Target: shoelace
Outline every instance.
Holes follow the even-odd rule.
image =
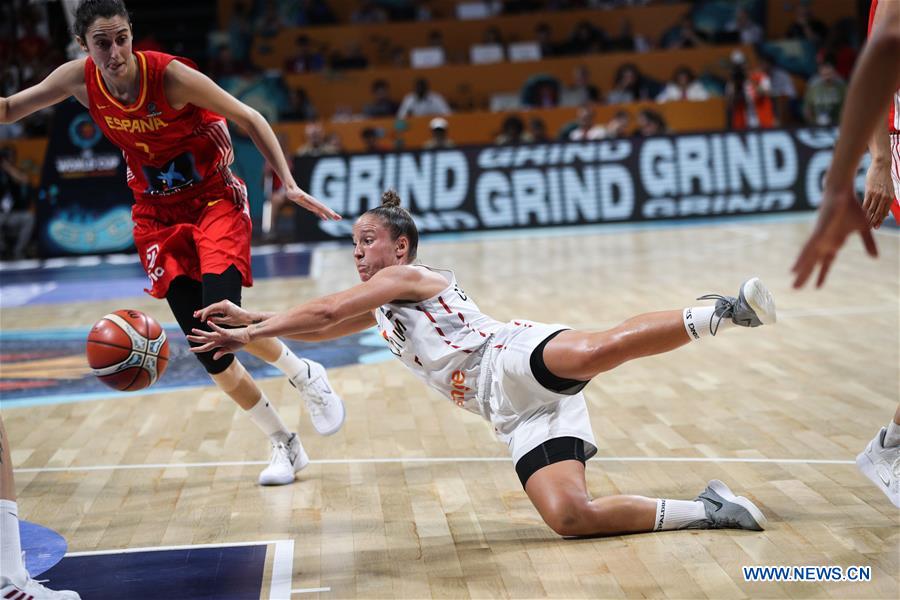
[[[721,322],[725,317],[726,313],[730,311],[733,313],[734,303],[729,298],[719,294],[707,294],[697,298],[697,300],[711,300],[722,301],[725,303],[725,309],[721,311],[721,313],[717,315],[715,310],[711,316],[709,324],[711,335],[715,337]],[[719,316],[715,323],[713,326],[713,319]]]
[[[301,383],[302,391],[309,395],[307,396],[313,403],[319,407],[327,407],[329,402],[327,395],[321,393],[315,386],[316,383],[320,383],[320,378],[317,378],[312,381],[306,380],[308,381]]]
[[[282,457],[289,463],[291,462],[290,455],[290,449],[288,443],[283,442],[279,442],[273,445],[273,454],[270,461],[270,465],[276,464]]]

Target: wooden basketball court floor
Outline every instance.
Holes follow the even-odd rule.
[[[427,391],[397,360],[331,369],[330,380],[343,397],[349,414],[343,429],[333,437],[318,437],[284,377],[260,382],[289,424],[298,428],[312,462],[289,487],[261,488],[254,482],[269,452],[258,430],[212,387],[95,401],[3,409],[3,417],[12,443],[21,517],[61,532],[74,552],[282,540],[280,582],[260,597],[385,598],[636,598],[897,598],[900,594],[900,512],[855,469],[854,457],[892,415],[900,397],[900,238],[896,230],[877,233],[880,259],[866,258],[858,237],[850,240],[822,290],[792,291],[789,268],[813,221],[805,216],[648,228],[613,227],[520,232],[460,238],[425,238],[418,253],[425,264],[454,268],[463,288],[492,316],[566,323],[576,327],[607,327],[640,312],[694,305],[694,297],[710,292],[734,294],[745,277],[758,274],[772,289],[780,312],[777,326],[729,331],[672,353],[631,363],[598,378],[585,390],[600,453],[586,467],[589,487],[595,495],[619,493],[691,499],[714,477],[755,501],[770,519],[767,531],[690,531],[578,540],[559,539],[540,519],[522,490],[505,450],[485,422]],[[245,293],[245,305],[274,310],[356,282],[350,247],[319,249],[314,277],[263,279]],[[2,328],[23,330],[90,324],[105,312],[126,307],[120,298],[103,301],[3,309]],[[870,566],[871,582],[745,582],[742,566]],[[164,304],[144,296],[124,303],[173,322]]]

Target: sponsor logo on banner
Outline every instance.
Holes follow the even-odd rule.
[[[422,232],[480,230],[693,218],[810,210],[818,205],[835,138],[835,129],[805,129],[705,133],[648,138],[511,146],[470,147],[442,150],[296,158],[295,170],[299,185],[346,218],[342,221],[319,222],[314,216],[301,216],[299,236],[306,241],[349,237],[355,216],[380,204],[381,193],[388,188],[396,189]]]

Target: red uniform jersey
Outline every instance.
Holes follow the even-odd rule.
[[[233,160],[233,150],[225,118],[213,112],[189,104],[177,111],[168,104],[164,88],[164,70],[173,59],[195,68],[190,60],[158,52],[134,52],[137,61],[139,84],[138,99],[132,104],[127,106],[116,100],[106,87],[100,71],[89,56],[85,63],[85,82],[88,94],[90,115],[108,139],[122,149],[127,165],[127,179],[137,202],[171,202],[200,194],[214,182],[227,181],[227,168]]]
[[[896,134],[900,133],[900,90],[896,90],[889,110],[888,121],[888,126],[889,130],[892,134]],[[868,25],[868,32],[870,35],[874,23],[874,19],[879,0],[871,0]]]

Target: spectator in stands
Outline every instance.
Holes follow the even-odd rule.
[[[639,137],[650,137],[667,134],[667,125],[664,118],[659,112],[648,109],[639,110],[636,120],[637,127],[634,134]]]
[[[522,119],[517,115],[513,114],[508,116],[504,119],[500,133],[495,137],[495,145],[516,145],[524,143],[529,143],[533,141],[531,134],[525,130],[525,125]]]
[[[326,0],[307,0],[304,4],[305,6],[301,8],[298,20],[297,25],[329,25],[337,23],[337,19],[327,4]]]
[[[370,24],[383,23],[389,21],[388,13],[373,0],[363,0],[360,4],[358,9],[351,14],[351,22],[359,24]]]
[[[767,74],[759,68],[748,72],[745,57],[738,49],[732,53],[731,62],[731,75],[725,89],[730,124],[731,128],[736,130],[774,127],[776,123],[775,119],[774,106],[771,95],[771,82]]]
[[[535,40],[539,47],[543,58],[553,57],[561,53],[558,44],[554,43],[552,39],[552,33],[550,25],[545,22],[539,22],[535,28]]]
[[[589,106],[581,106],[577,112],[577,125],[569,132],[568,139],[572,141],[579,141],[598,140],[607,137],[606,129],[601,125],[594,124],[595,115],[594,110]]]
[[[273,38],[284,28],[288,26],[289,24],[282,14],[279,6],[277,0],[265,0],[262,12],[254,24],[254,34],[260,37],[267,38]]]
[[[306,139],[305,143],[296,152],[296,156],[318,156],[334,154],[340,152],[340,147],[335,138],[330,138],[326,135],[323,127],[320,123],[316,122],[307,124],[305,129]]]
[[[805,40],[813,43],[818,47],[825,40],[828,30],[827,26],[813,15],[809,7],[806,2],[797,2],[796,5],[794,21],[789,27],[786,34],[787,39],[796,39]]]
[[[329,58],[330,67],[335,70],[342,70],[365,69],[368,65],[368,61],[361,48],[360,44],[356,42],[348,42],[344,52],[336,50],[332,52]]]
[[[849,80],[854,65],[858,54],[858,42],[856,38],[856,20],[847,18],[840,20],[831,27],[823,47],[820,51],[820,58],[829,55],[833,57],[835,70],[845,81]]]
[[[646,52],[650,50],[651,45],[648,39],[640,33],[634,33],[632,23],[629,19],[623,17],[620,21],[617,35],[609,40],[609,51],[632,52]]]
[[[566,89],[564,96],[566,105],[574,106],[578,106],[590,103],[596,103],[600,101],[600,93],[598,88],[591,83],[589,69],[584,65],[575,66],[573,73],[573,82],[572,86]]]
[[[780,123],[787,124],[800,119],[801,115],[796,89],[792,79],[786,70],[780,67],[767,55],[761,54],[759,58],[759,69],[769,77],[771,88],[771,96],[774,102],[776,115]]]
[[[629,137],[630,133],[629,129],[631,122],[631,116],[626,110],[618,110],[607,123],[605,127],[606,138],[614,138]]]
[[[633,102],[639,100],[646,100],[653,97],[652,90],[650,83],[633,63],[625,63],[617,69],[614,82],[614,86],[607,97],[607,104],[617,104]]]
[[[364,115],[371,118],[384,117],[388,117],[396,115],[399,107],[398,103],[390,97],[389,83],[383,79],[376,79],[371,86],[372,101],[365,106],[363,110]]]
[[[428,81],[424,78],[418,78],[415,83],[415,89],[404,97],[398,110],[397,115],[398,118],[405,118],[409,116],[444,115],[451,113],[450,108],[443,96],[436,92],[430,90]]]
[[[751,45],[755,45],[763,40],[764,34],[762,27],[753,20],[745,9],[738,7],[735,13],[735,17],[733,21],[725,26],[726,31],[734,34],[735,41],[742,44]]]
[[[484,44],[497,44],[501,46],[505,44],[501,30],[496,26],[489,26],[484,32],[482,42]]]
[[[215,49],[213,58],[210,62],[209,71],[209,76],[221,86],[228,87],[227,81],[233,77],[239,77],[245,71],[243,62],[238,60],[233,56],[230,46],[222,44]]]
[[[433,29],[428,36],[426,46],[430,48],[438,48],[443,54],[445,64],[446,63],[452,63],[456,62],[456,56],[452,56],[445,46],[442,32],[438,29]]]
[[[308,37],[302,34],[297,36],[295,43],[295,53],[285,61],[284,70],[287,73],[305,73],[321,71],[325,65],[325,58],[321,52],[313,48]]]
[[[547,131],[546,124],[542,118],[535,116],[529,120],[529,134],[533,143],[548,143],[552,141]]]
[[[812,78],[807,85],[803,103],[803,113],[805,121],[808,125],[827,126],[837,125],[846,93],[846,84],[836,71],[833,62],[833,57],[828,56],[819,64],[817,75]]]
[[[696,28],[690,15],[685,15],[678,24],[664,33],[660,47],[671,49],[684,48],[694,48],[706,45],[709,41],[709,36]]]
[[[687,100],[694,101],[703,101],[709,98],[709,93],[703,85],[697,80],[693,71],[688,66],[680,66],[675,69],[672,79],[664,88],[661,93],[657,96],[656,100],[661,103],[671,101]]]
[[[409,66],[408,54],[405,48],[401,46],[394,46],[390,52],[390,64],[395,67],[400,68],[405,68]]]
[[[588,21],[584,20],[577,23],[566,45],[566,53],[570,55],[580,55],[584,54],[602,52],[606,50],[608,46],[608,41],[604,31],[595,27]]]
[[[247,60],[249,56],[249,50],[252,44],[253,32],[251,26],[252,21],[248,1],[244,2],[240,1],[234,3],[229,21],[227,27],[228,44],[232,54],[236,60],[243,61]]]
[[[24,259],[26,251],[31,241],[35,223],[33,190],[27,174],[16,166],[16,153],[13,147],[0,149],[0,257],[7,257],[8,246],[12,246],[11,258],[18,260]]]
[[[318,114],[305,89],[301,87],[289,88],[289,105],[281,112],[280,121],[313,121],[318,118]]]
[[[455,145],[448,135],[448,124],[447,120],[441,117],[435,117],[430,121],[429,126],[431,131],[432,137],[424,143],[424,147],[428,149],[453,148]]]
[[[379,153],[385,151],[387,148],[383,145],[382,140],[384,133],[382,129],[369,126],[362,129],[360,135],[363,145],[363,151],[369,153]]]

